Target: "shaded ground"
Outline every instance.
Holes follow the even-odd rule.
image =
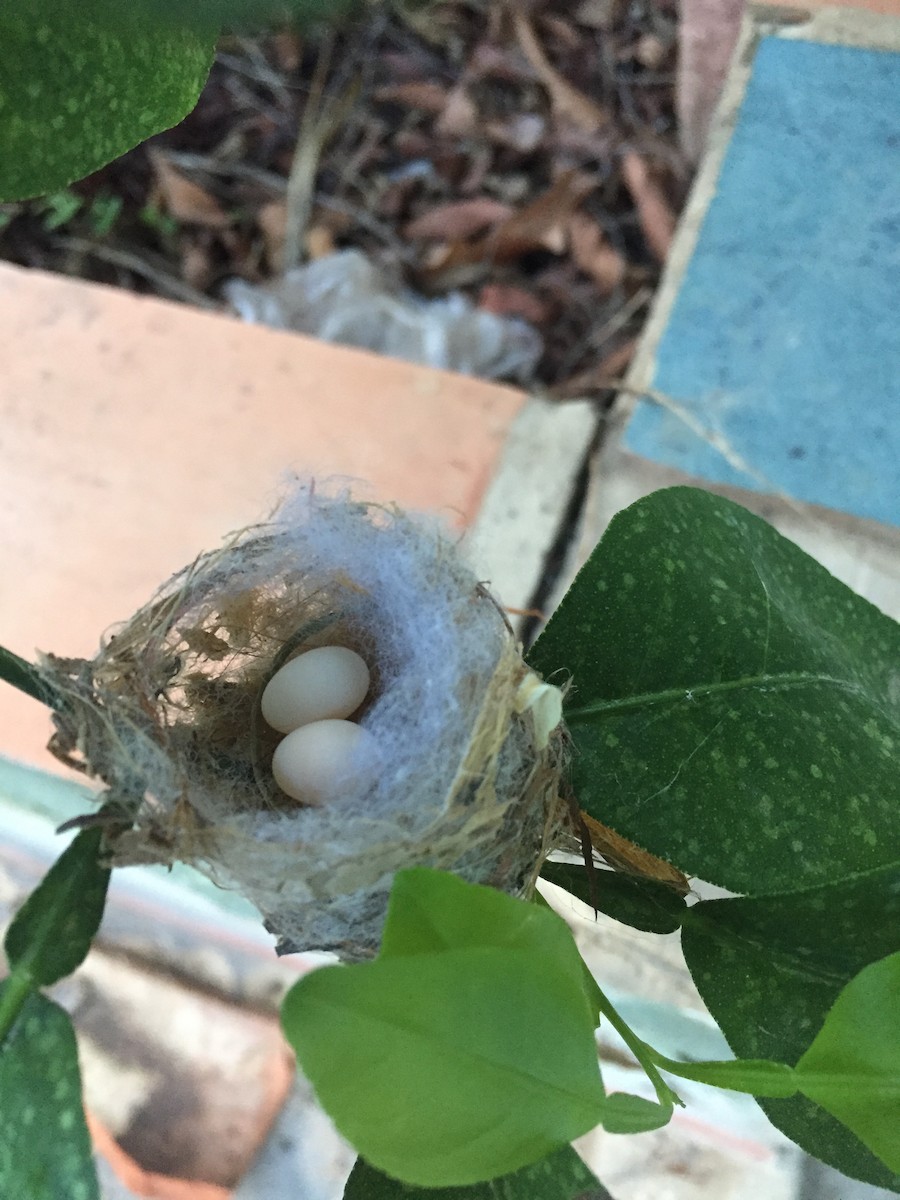
[[[295,262],[356,246],[406,284],[432,296],[459,288],[483,308],[524,317],[540,330],[546,347],[536,377],[560,396],[597,393],[624,369],[647,309],[689,179],[677,147],[673,107],[676,16],[674,0],[587,0],[564,6],[549,2],[509,7],[496,0],[449,0],[423,8],[383,7],[349,30],[225,40],[197,108],[185,121],[72,188],[41,201],[0,206],[0,258],[219,308],[221,284],[234,275],[255,282],[273,277]]]

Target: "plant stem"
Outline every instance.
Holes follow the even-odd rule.
[[[656,1065],[659,1060],[657,1052],[637,1035],[624,1020],[594,980],[594,994],[600,1013],[620,1035],[630,1051],[638,1061],[653,1085],[660,1103],[664,1105],[678,1104],[683,1107],[684,1103],[673,1089],[671,1089],[659,1073]]]
[[[34,985],[30,973],[26,971],[13,970],[11,974],[4,980],[0,993],[0,1047],[2,1045],[15,1022],[22,1008],[34,990]]]
[[[764,1060],[732,1060],[684,1063],[673,1060],[648,1047],[657,1066],[676,1076],[724,1089],[770,1098],[788,1098],[798,1091],[793,1069],[785,1064]]]
[[[33,665],[0,645],[0,679],[8,683],[37,700],[51,707],[57,707],[58,700],[44,682]]]

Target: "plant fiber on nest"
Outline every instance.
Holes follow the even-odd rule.
[[[51,747],[58,756],[105,781],[124,822],[110,825],[108,847],[113,864],[185,861],[257,904],[282,953],[323,948],[355,960],[377,951],[393,874],[403,866],[430,865],[515,894],[527,894],[564,818],[558,791],[566,740],[561,725],[550,733],[532,699],[540,692],[501,611],[436,527],[395,510],[318,494],[309,486],[290,495],[266,524],[249,528],[182,570],[107,640],[93,661],[41,658],[43,676],[63,698]],[[278,790],[269,767],[279,736],[264,723],[259,712],[261,690],[284,661],[309,648],[333,644],[351,647],[368,662],[374,684],[357,720],[370,733],[335,797],[319,807],[300,804]]]

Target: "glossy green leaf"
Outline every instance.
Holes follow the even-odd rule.
[[[49,986],[71,972],[84,960],[102,918],[111,871],[100,863],[101,828],[91,828],[83,831],[72,841],[16,915],[7,932],[4,947],[13,973],[28,978],[34,987]]]
[[[622,923],[643,931],[659,934],[670,934],[680,928],[682,914],[686,906],[684,897],[664,884],[605,870],[594,871],[594,888],[584,864],[553,862],[547,861],[541,869],[541,877],[566,890],[586,904]]]
[[[797,1064],[798,1083],[804,1094],[849,1127],[890,1169],[900,1175],[900,951],[866,967],[841,991],[816,1038]]]
[[[393,1176],[424,1187],[467,1185],[515,1171],[552,1153],[601,1121],[604,1098],[593,1034],[594,1023],[582,981],[580,959],[568,928],[555,914],[446,874],[419,869],[398,874],[385,928],[385,953],[373,963],[322,968],[301,980],[285,998],[282,1021],[302,1067],[338,1128],[370,1163]],[[424,943],[424,930],[433,928],[438,948],[429,953]]]
[[[18,1200],[99,1200],[99,1190],[82,1106],[80,1074],[74,1033],[68,1016],[56,1005],[39,994],[30,996],[6,1044],[0,1050],[0,1112],[3,1118],[0,1139],[0,1197]],[[0,984],[0,995],[7,984]]]
[[[0,20],[0,199],[15,200],[55,191],[91,173],[150,136],[179,122],[194,106],[211,67],[216,30],[161,22],[139,9],[120,3],[115,23],[86,14],[79,5],[60,4],[53,0],[30,0],[26,6],[3,5]]]
[[[548,1157],[517,1171],[486,1182],[462,1187],[438,1188],[421,1188],[403,1183],[384,1174],[362,1160],[357,1161],[345,1188],[343,1200],[613,1200],[574,1151],[567,1146]]]
[[[895,757],[900,744],[899,627],[757,517],[725,499],[681,486],[652,494],[618,514],[528,657],[532,665],[551,681],[572,678],[564,713],[575,744],[573,780],[580,807],[627,838],[688,873],[744,894],[762,894],[819,884],[900,861],[900,778]]]
[[[809,1047],[842,990],[864,967],[895,952],[900,938],[900,870],[887,868],[856,879],[778,896],[707,901],[686,910],[681,938],[687,964],[708,1008],[738,1057],[795,1064]],[[853,1133],[822,1108],[802,1096],[781,1100],[759,1100],[773,1123],[809,1153],[850,1176],[900,1192],[900,1176],[885,1167]]]

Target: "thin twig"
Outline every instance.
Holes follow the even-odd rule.
[[[286,271],[297,265],[303,257],[303,240],[309,224],[315,195],[315,182],[322,152],[355,101],[358,93],[358,85],[352,82],[337,99],[326,98],[324,92],[334,44],[334,38],[331,34],[325,42],[317,60],[308,99],[304,108],[295,151],[289,174],[286,196],[286,219],[282,269]]]
[[[58,237],[55,243],[62,249],[90,255],[108,263],[139,275],[155,285],[160,291],[184,302],[209,310],[220,311],[222,306],[204,293],[154,266],[134,254],[79,237]]]

